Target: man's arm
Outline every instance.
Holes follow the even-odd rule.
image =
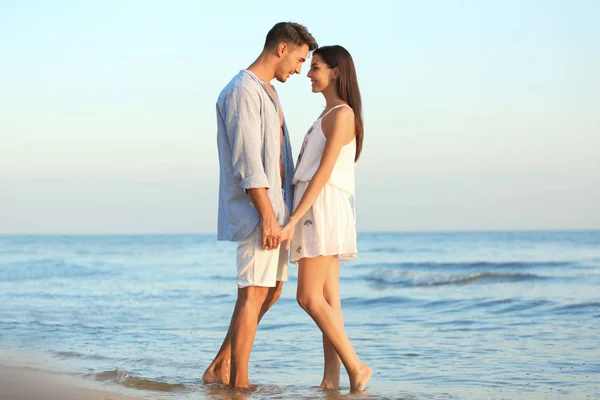
[[[247,192],[259,214],[262,233],[262,246],[268,250],[272,250],[279,246],[282,232],[279,224],[276,218],[272,205],[265,188],[255,188],[251,189],[248,189]]]
[[[224,120],[229,141],[232,151],[232,163],[234,175],[248,195],[259,214],[262,233],[262,246],[268,250],[274,249],[279,245],[281,234],[281,228],[278,223],[267,192],[269,185],[264,169],[262,157],[262,151],[260,107],[260,102],[256,95],[243,88],[236,88],[225,102]]]

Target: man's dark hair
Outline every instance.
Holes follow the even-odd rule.
[[[318,46],[318,45],[314,38],[308,31],[306,27],[300,24],[291,22],[280,22],[273,26],[273,27],[267,34],[264,48],[271,48],[278,45],[281,41],[289,44],[293,44],[297,46],[308,45],[310,51],[314,51]]]

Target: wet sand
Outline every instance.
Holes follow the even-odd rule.
[[[5,400],[133,400],[137,398],[129,397],[107,391],[85,388],[85,381],[79,381],[72,377],[62,375],[38,370],[31,368],[14,366],[0,365],[0,399]]]

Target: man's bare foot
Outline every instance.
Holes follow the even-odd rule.
[[[323,375],[322,381],[319,387],[323,389],[334,390],[340,390],[340,365],[338,361],[337,365],[328,365],[326,364]]]
[[[371,378],[373,371],[365,364],[363,362],[359,369],[358,374],[354,376],[350,376],[350,386],[351,392],[362,392]]]
[[[228,385],[229,384],[230,376],[230,360],[222,364],[211,365],[204,373],[202,379],[205,384],[212,384],[216,383]]]
[[[248,381],[246,382],[245,382],[233,384],[233,382],[229,384],[230,389],[242,389],[253,390],[257,388],[257,386],[252,384]]]
[[[339,378],[337,382],[329,381],[331,380],[326,380],[324,379],[321,383],[319,387],[323,389],[339,390],[340,389]]]

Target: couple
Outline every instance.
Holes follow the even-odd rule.
[[[291,247],[290,262],[299,264],[297,300],[323,333],[324,371],[321,387],[337,390],[340,386],[340,359],[348,373],[351,391],[363,391],[372,374],[371,369],[358,358],[345,332],[339,290],[339,261],[352,260],[357,255],[354,204],[354,165],[361,152],[363,137],[360,96],[354,65],[350,54],[341,46],[318,47],[312,35],[300,24],[283,22],[277,24],[268,32],[262,54],[245,70],[240,71],[222,91],[217,102],[218,144],[220,172],[218,228],[218,240],[237,241],[237,275],[238,295],[227,335],[217,355],[203,375],[204,383],[226,383],[233,388],[254,388],[248,377],[248,363],[258,324],[263,316],[280,297],[283,281],[287,281],[288,251]],[[309,75],[314,93],[322,93],[326,101],[325,109],[306,134],[295,170],[292,156],[290,140],[277,93],[270,83],[274,78],[283,83],[293,74],[300,73],[309,51],[313,51]]]

